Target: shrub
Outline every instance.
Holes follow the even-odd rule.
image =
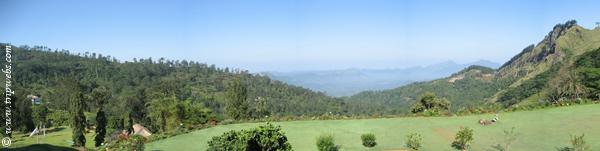
[[[455,140],[452,142],[451,146],[456,149],[459,150],[468,150],[466,149],[470,148],[470,144],[473,140],[473,130],[467,127],[462,127],[460,131],[456,134]]]
[[[244,134],[243,131],[230,131],[225,133],[220,136],[216,136],[212,138],[213,139],[208,142],[209,148],[206,150],[211,151],[217,151],[238,150],[245,150],[247,145],[245,141],[247,139]]]
[[[106,146],[103,148],[97,149],[99,150],[103,150],[110,151],[117,150],[136,151],[143,151],[145,147],[146,138],[140,135],[131,135],[129,138],[121,139],[112,142],[108,142]]]
[[[375,135],[371,133],[369,133],[361,135],[361,138],[363,146],[368,147],[370,148],[375,146],[377,145],[376,140],[376,139]]]
[[[335,143],[333,137],[334,136],[328,135],[322,135],[318,137],[317,140],[316,144],[319,151],[338,151],[340,147],[341,146],[335,145]]]
[[[138,151],[143,151],[145,147],[145,143],[146,139],[143,136],[139,135],[132,135],[129,139],[131,143],[132,147],[133,150]]]
[[[262,126],[249,130],[233,131],[227,132],[220,136],[216,136],[211,139],[208,143],[209,146],[208,151],[220,151],[241,150],[264,151],[288,151],[292,148],[288,141],[286,137],[279,126],[274,126],[268,123],[267,125]]]
[[[420,150],[422,146],[422,136],[420,134],[414,133],[412,133],[408,135],[407,134],[406,147],[412,150]]]
[[[588,145],[587,144],[584,139],[584,134],[580,135],[582,136],[573,135],[571,136],[571,140],[570,141],[572,146],[566,147],[560,147],[556,149],[559,151],[583,151],[590,150],[590,146]]]

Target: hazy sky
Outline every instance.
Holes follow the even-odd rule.
[[[160,58],[192,60],[225,66],[248,69],[252,72],[272,70],[279,71],[336,69],[347,68],[398,68],[417,65],[426,65],[451,60],[461,63],[484,59],[500,63],[504,62],[530,44],[539,42],[555,25],[574,18],[585,28],[593,28],[600,19],[600,1],[530,0],[480,0],[474,1],[382,0],[290,0],[254,1],[250,0],[172,1],[161,0],[151,1],[131,1],[115,0],[89,1],[41,0],[37,1],[21,0],[1,0],[0,5],[0,42],[7,42],[17,45],[43,45],[53,48],[66,49],[76,52],[94,52],[114,56],[121,60],[131,60],[135,58]]]

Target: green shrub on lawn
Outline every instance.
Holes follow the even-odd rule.
[[[376,139],[375,135],[371,133],[369,133],[361,135],[361,138],[363,146],[368,147],[370,148],[375,146],[377,145],[376,140]]]
[[[333,137],[334,136],[328,135],[322,135],[318,137],[317,140],[316,144],[319,151],[338,151],[340,147],[341,146],[335,145],[335,143]]]
[[[232,131],[227,132],[220,136],[216,136],[211,139],[208,143],[209,148],[206,150],[211,151],[237,151],[241,150],[264,151],[287,151],[292,150],[292,148],[287,139],[287,138],[281,130],[280,126],[275,126],[269,123],[250,130]]]
[[[408,135],[407,134],[407,138],[405,146],[411,150],[417,151],[415,150],[420,150],[422,146],[422,140],[423,140],[421,135],[417,133],[412,133]]]
[[[467,127],[462,127],[460,131],[456,134],[455,140],[452,142],[451,146],[455,149],[464,151],[470,148],[470,145],[474,138],[473,137],[473,129],[471,129]]]

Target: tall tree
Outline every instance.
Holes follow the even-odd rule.
[[[242,82],[240,77],[236,77],[229,85],[227,89],[227,98],[226,111],[229,116],[237,120],[247,118],[248,112],[248,103],[246,102],[247,96],[247,88]]]
[[[101,146],[104,141],[104,139],[106,135],[106,131],[107,119],[105,115],[105,112],[101,109],[99,109],[96,115],[96,121],[97,125],[96,130],[96,135],[94,139],[95,141],[95,145],[96,147]]]
[[[96,123],[97,123],[96,127],[95,146],[97,147],[101,145],[104,141],[106,134],[107,119],[105,115],[104,109],[104,105],[111,97],[111,93],[104,87],[100,87],[93,90],[91,95],[97,104],[98,110],[96,116]]]
[[[35,126],[33,119],[32,112],[32,107],[31,98],[26,97],[24,94],[17,98],[22,98],[24,99],[19,99],[15,102],[15,106],[16,106],[18,112],[17,112],[14,120],[12,121],[15,121],[15,127],[17,127],[17,131],[18,130],[26,132],[30,132],[34,130]]]
[[[73,130],[72,138],[74,143],[73,145],[75,146],[84,147],[86,142],[86,138],[85,138],[84,134],[86,119],[84,113],[85,106],[84,97],[82,93],[80,92],[75,92],[75,95],[72,96],[70,101],[71,103],[71,109],[73,116],[72,124]]]

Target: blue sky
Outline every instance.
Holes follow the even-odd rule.
[[[319,70],[351,68],[399,68],[418,65],[426,65],[451,60],[461,63],[485,59],[500,63],[504,62],[528,45],[539,42],[555,25],[574,18],[585,28],[593,28],[600,19],[599,1],[529,0],[444,1],[428,0],[270,0],[254,1],[250,0],[172,1],[131,1],[113,0],[93,1],[41,0],[37,1],[21,0],[2,0],[0,12],[0,42],[7,42],[17,45],[40,45],[77,52],[94,52],[114,56],[121,60],[131,60],[135,58],[160,58],[192,60],[225,66],[248,69],[252,72],[271,71]]]

